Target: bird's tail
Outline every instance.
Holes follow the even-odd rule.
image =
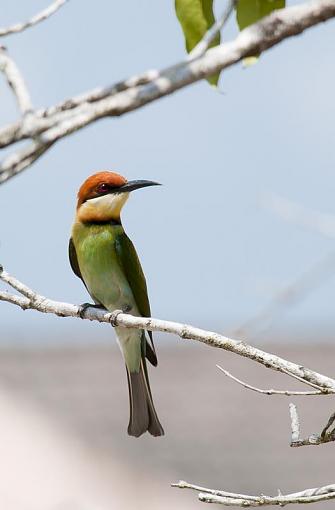
[[[143,352],[139,372],[130,372],[126,366],[127,371],[130,407],[130,416],[128,428],[128,434],[132,436],[138,437],[147,431],[154,436],[160,436],[164,435],[164,431],[161,425],[155,410],[151,393],[146,365],[145,357]]]

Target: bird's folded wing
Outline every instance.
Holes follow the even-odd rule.
[[[116,251],[120,264],[123,269],[134,296],[137,307],[141,315],[145,317],[151,317],[151,312],[147,289],[146,280],[137,254],[133,244],[126,234],[123,232],[116,237]],[[147,342],[146,356],[151,363],[155,366],[157,365],[157,359],[153,341],[152,331],[147,331],[152,345]]]

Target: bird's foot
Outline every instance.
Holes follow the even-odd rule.
[[[105,308],[99,304],[86,303],[82,303],[84,304],[79,305],[78,310],[78,316],[83,319],[85,318],[85,313],[88,308],[95,308],[105,310]]]
[[[116,327],[117,325],[117,323],[116,323],[118,315],[120,314],[127,313],[123,310],[114,310],[110,315],[110,322],[113,327]]]

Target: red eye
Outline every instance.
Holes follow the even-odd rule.
[[[97,192],[102,194],[105,193],[109,192],[110,191],[110,187],[107,183],[104,183],[100,184],[97,188]]]

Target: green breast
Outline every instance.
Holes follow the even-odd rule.
[[[123,229],[121,225],[114,225],[108,224],[100,225],[76,223],[73,228],[72,237],[76,252],[79,266],[82,277],[93,299],[105,306],[109,310],[129,308],[135,312],[136,306],[132,292],[119,261],[116,249],[116,244],[118,237],[123,233]]]

